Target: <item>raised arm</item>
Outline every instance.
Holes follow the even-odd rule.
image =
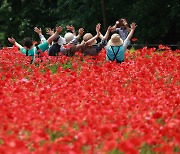
[[[111,31],[112,32],[116,31],[117,25],[119,24],[119,20],[118,22],[117,20],[114,26],[112,26]]]
[[[66,29],[71,31],[72,32],[75,37],[76,35],[76,34],[74,26],[70,25],[68,25],[67,24]]]
[[[34,32],[35,32],[40,35],[42,35],[42,31],[41,28],[35,27],[34,28]]]
[[[47,42],[49,43],[47,44],[51,44],[54,39],[55,39],[57,35],[60,35],[58,34],[62,31],[62,27],[61,26],[57,26],[59,27],[56,27],[56,32],[48,38]]]
[[[39,35],[41,42],[42,43],[46,41],[46,37],[45,39],[44,35],[42,35],[42,31],[41,28],[35,27],[34,29],[34,33],[35,32]]]
[[[102,41],[103,37],[103,36],[101,32],[98,33],[100,33],[99,37]],[[100,29],[101,28],[101,24],[99,23],[98,22],[97,28]]]
[[[97,34],[86,42],[84,43],[88,45],[89,45],[93,43],[100,35],[100,24],[97,24],[96,26],[96,30]]]
[[[127,37],[127,38],[129,41],[132,37],[137,26],[135,22],[134,21],[131,25],[130,24],[131,28],[130,32]]]
[[[110,32],[112,29],[112,27],[110,25],[107,29],[105,36],[104,34],[104,39],[108,40]]]
[[[22,48],[22,44],[21,46],[19,43],[18,44],[14,38],[8,38],[8,41],[19,48],[19,49]]]
[[[84,33],[84,29],[82,28],[80,28],[78,32],[78,34],[77,39],[81,39],[80,38],[83,34]]]
[[[99,39],[100,38],[102,41],[103,37],[103,36],[101,32],[100,33]]]
[[[137,26],[136,23],[133,22],[130,26],[131,26],[131,28],[130,32],[125,40],[124,39],[123,45],[125,49],[127,48],[130,43],[130,39],[131,39]]]

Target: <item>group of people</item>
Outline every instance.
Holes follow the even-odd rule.
[[[84,34],[84,29],[82,28],[81,27],[78,31],[78,35],[76,35],[74,26],[66,26],[67,30],[72,31],[67,33],[66,33],[63,38],[59,33],[63,30],[61,26],[56,27],[56,30],[54,31],[50,29],[47,29],[47,34],[51,35],[50,36],[47,40],[42,33],[42,32],[41,28],[35,27],[34,30],[39,36],[41,41],[42,42],[38,45],[34,45],[33,42],[32,38],[28,37],[24,38],[23,46],[17,42],[14,38],[8,38],[9,42],[10,42],[19,48],[22,54],[24,54],[27,56],[32,56],[31,64],[32,63],[33,63],[36,56],[37,56],[42,52],[43,52],[47,51],[49,56],[56,56],[60,55],[69,56],[73,56],[76,52],[80,52],[84,55],[96,56],[104,48],[106,51],[106,60],[109,61],[115,61],[118,63],[124,62],[124,58],[125,52],[127,48],[130,43],[130,39],[131,39],[137,26],[134,22],[129,26],[125,18],[120,18],[115,24],[114,26],[109,26],[104,36],[100,31],[101,26],[102,25],[98,23],[96,26],[96,35],[94,36],[90,33],[88,33]],[[110,39],[108,40],[109,36],[111,32],[113,33]],[[98,43],[96,42],[99,37],[101,41]],[[82,37],[82,42],[79,42],[81,37]]]

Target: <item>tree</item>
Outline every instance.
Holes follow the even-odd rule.
[[[115,21],[122,17],[126,18],[129,23],[135,21],[138,26],[134,35],[134,36],[138,38],[138,43],[177,43],[179,40],[180,31],[179,33],[180,25],[180,9],[179,0],[173,0],[169,1],[159,0],[160,1],[152,0],[123,0],[119,1],[115,0],[108,1],[104,0],[99,1],[95,0],[81,0],[77,1],[71,0],[63,1],[65,0],[39,0],[35,1],[31,0],[1,0],[0,3],[1,4],[0,11],[0,38],[1,44],[9,45],[7,41],[7,37],[12,36],[17,37],[19,42],[21,40],[26,36],[32,36],[35,40],[39,39],[37,35],[33,32],[33,28],[36,26],[40,27],[44,30],[47,26],[53,28],[58,24],[64,27],[68,24],[75,26],[76,30],[81,27],[85,28],[85,32],[90,32],[95,35],[95,26],[98,22],[102,24],[102,33],[104,33],[107,26],[114,25]],[[66,32],[65,27],[62,35]]]
[[[106,0],[101,0],[102,6],[102,11],[103,21],[104,29],[108,28],[107,27],[107,23],[106,14]]]

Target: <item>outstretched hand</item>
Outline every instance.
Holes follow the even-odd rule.
[[[57,26],[56,28],[56,32],[59,33],[62,31],[62,27],[61,26]]]
[[[13,38],[8,38],[8,41],[13,44],[15,44],[16,40]]]
[[[97,37],[98,36],[100,36],[100,32],[101,24],[99,22],[96,26]]]
[[[82,36],[84,32],[84,29],[82,28],[80,28],[78,32],[79,35]]]
[[[107,31],[109,31],[109,32],[113,30],[113,27],[112,26],[108,26]]]
[[[40,35],[42,35],[42,31],[41,28],[35,27],[34,26],[34,31]]]
[[[131,26],[131,29],[135,30],[137,26],[135,22],[131,22],[133,23],[129,26]]]
[[[68,25],[67,24],[66,29],[72,31],[70,32],[75,32],[75,30],[74,26],[70,25]]]
[[[19,49],[23,47],[18,43],[16,41],[13,37],[9,38],[8,37],[8,41],[19,48]]]
[[[99,22],[96,26],[96,32],[99,31],[100,31],[101,25]]]
[[[119,23],[119,21],[116,21],[115,25],[118,25]]]
[[[57,26],[56,28],[56,32],[48,38],[47,42],[49,43],[47,44],[51,44],[52,42],[56,37],[62,30],[62,27],[61,26]]]

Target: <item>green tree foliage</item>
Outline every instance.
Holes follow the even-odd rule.
[[[180,17],[178,13],[178,8],[180,8],[180,5],[179,5],[177,0],[167,1],[162,0],[158,1],[154,0],[149,0],[143,1],[145,0],[140,0],[138,1],[132,5],[131,10],[129,10],[129,14],[128,16],[130,20],[134,17],[134,18],[138,25],[138,31],[136,32],[138,37],[141,41],[141,42],[158,43],[163,43],[161,42],[168,43],[176,43],[177,41],[177,33],[180,33],[176,30],[178,29],[179,20],[176,20]],[[168,37],[172,37],[173,35],[173,38],[169,39],[166,38]],[[170,34],[167,36],[168,32]]]
[[[0,46],[4,44],[5,44],[5,38],[4,40],[6,33],[7,29],[6,25],[7,26],[9,22],[7,21],[12,20],[8,18],[11,18],[11,13],[10,15],[11,9],[11,8],[8,3],[7,0],[2,0],[4,1],[0,1]]]
[[[0,0],[0,38],[1,44],[6,45],[10,45],[7,41],[7,37],[14,36],[18,41],[22,41],[25,36],[32,36],[35,40],[39,40],[38,36],[32,31],[35,26],[41,27],[44,34],[46,26],[47,27],[53,28],[57,25],[62,25],[64,28],[67,24],[75,26],[76,30],[77,30],[81,27],[85,28],[85,32],[90,32],[95,34],[95,25],[100,22],[102,25],[102,33],[105,32],[108,25],[114,25],[115,21],[122,17],[126,18],[129,24],[134,21],[137,23],[138,27],[136,31],[134,36],[138,38],[138,43],[175,43],[175,44],[179,41],[180,31],[179,33],[180,25],[180,7],[179,0],[173,0],[169,1],[161,0],[158,1],[154,0],[119,0],[121,1],[113,0],[110,1],[106,0],[81,0],[77,1],[71,0],[35,0],[37,1],[29,0]],[[62,34],[62,36],[65,32],[65,28]]]

